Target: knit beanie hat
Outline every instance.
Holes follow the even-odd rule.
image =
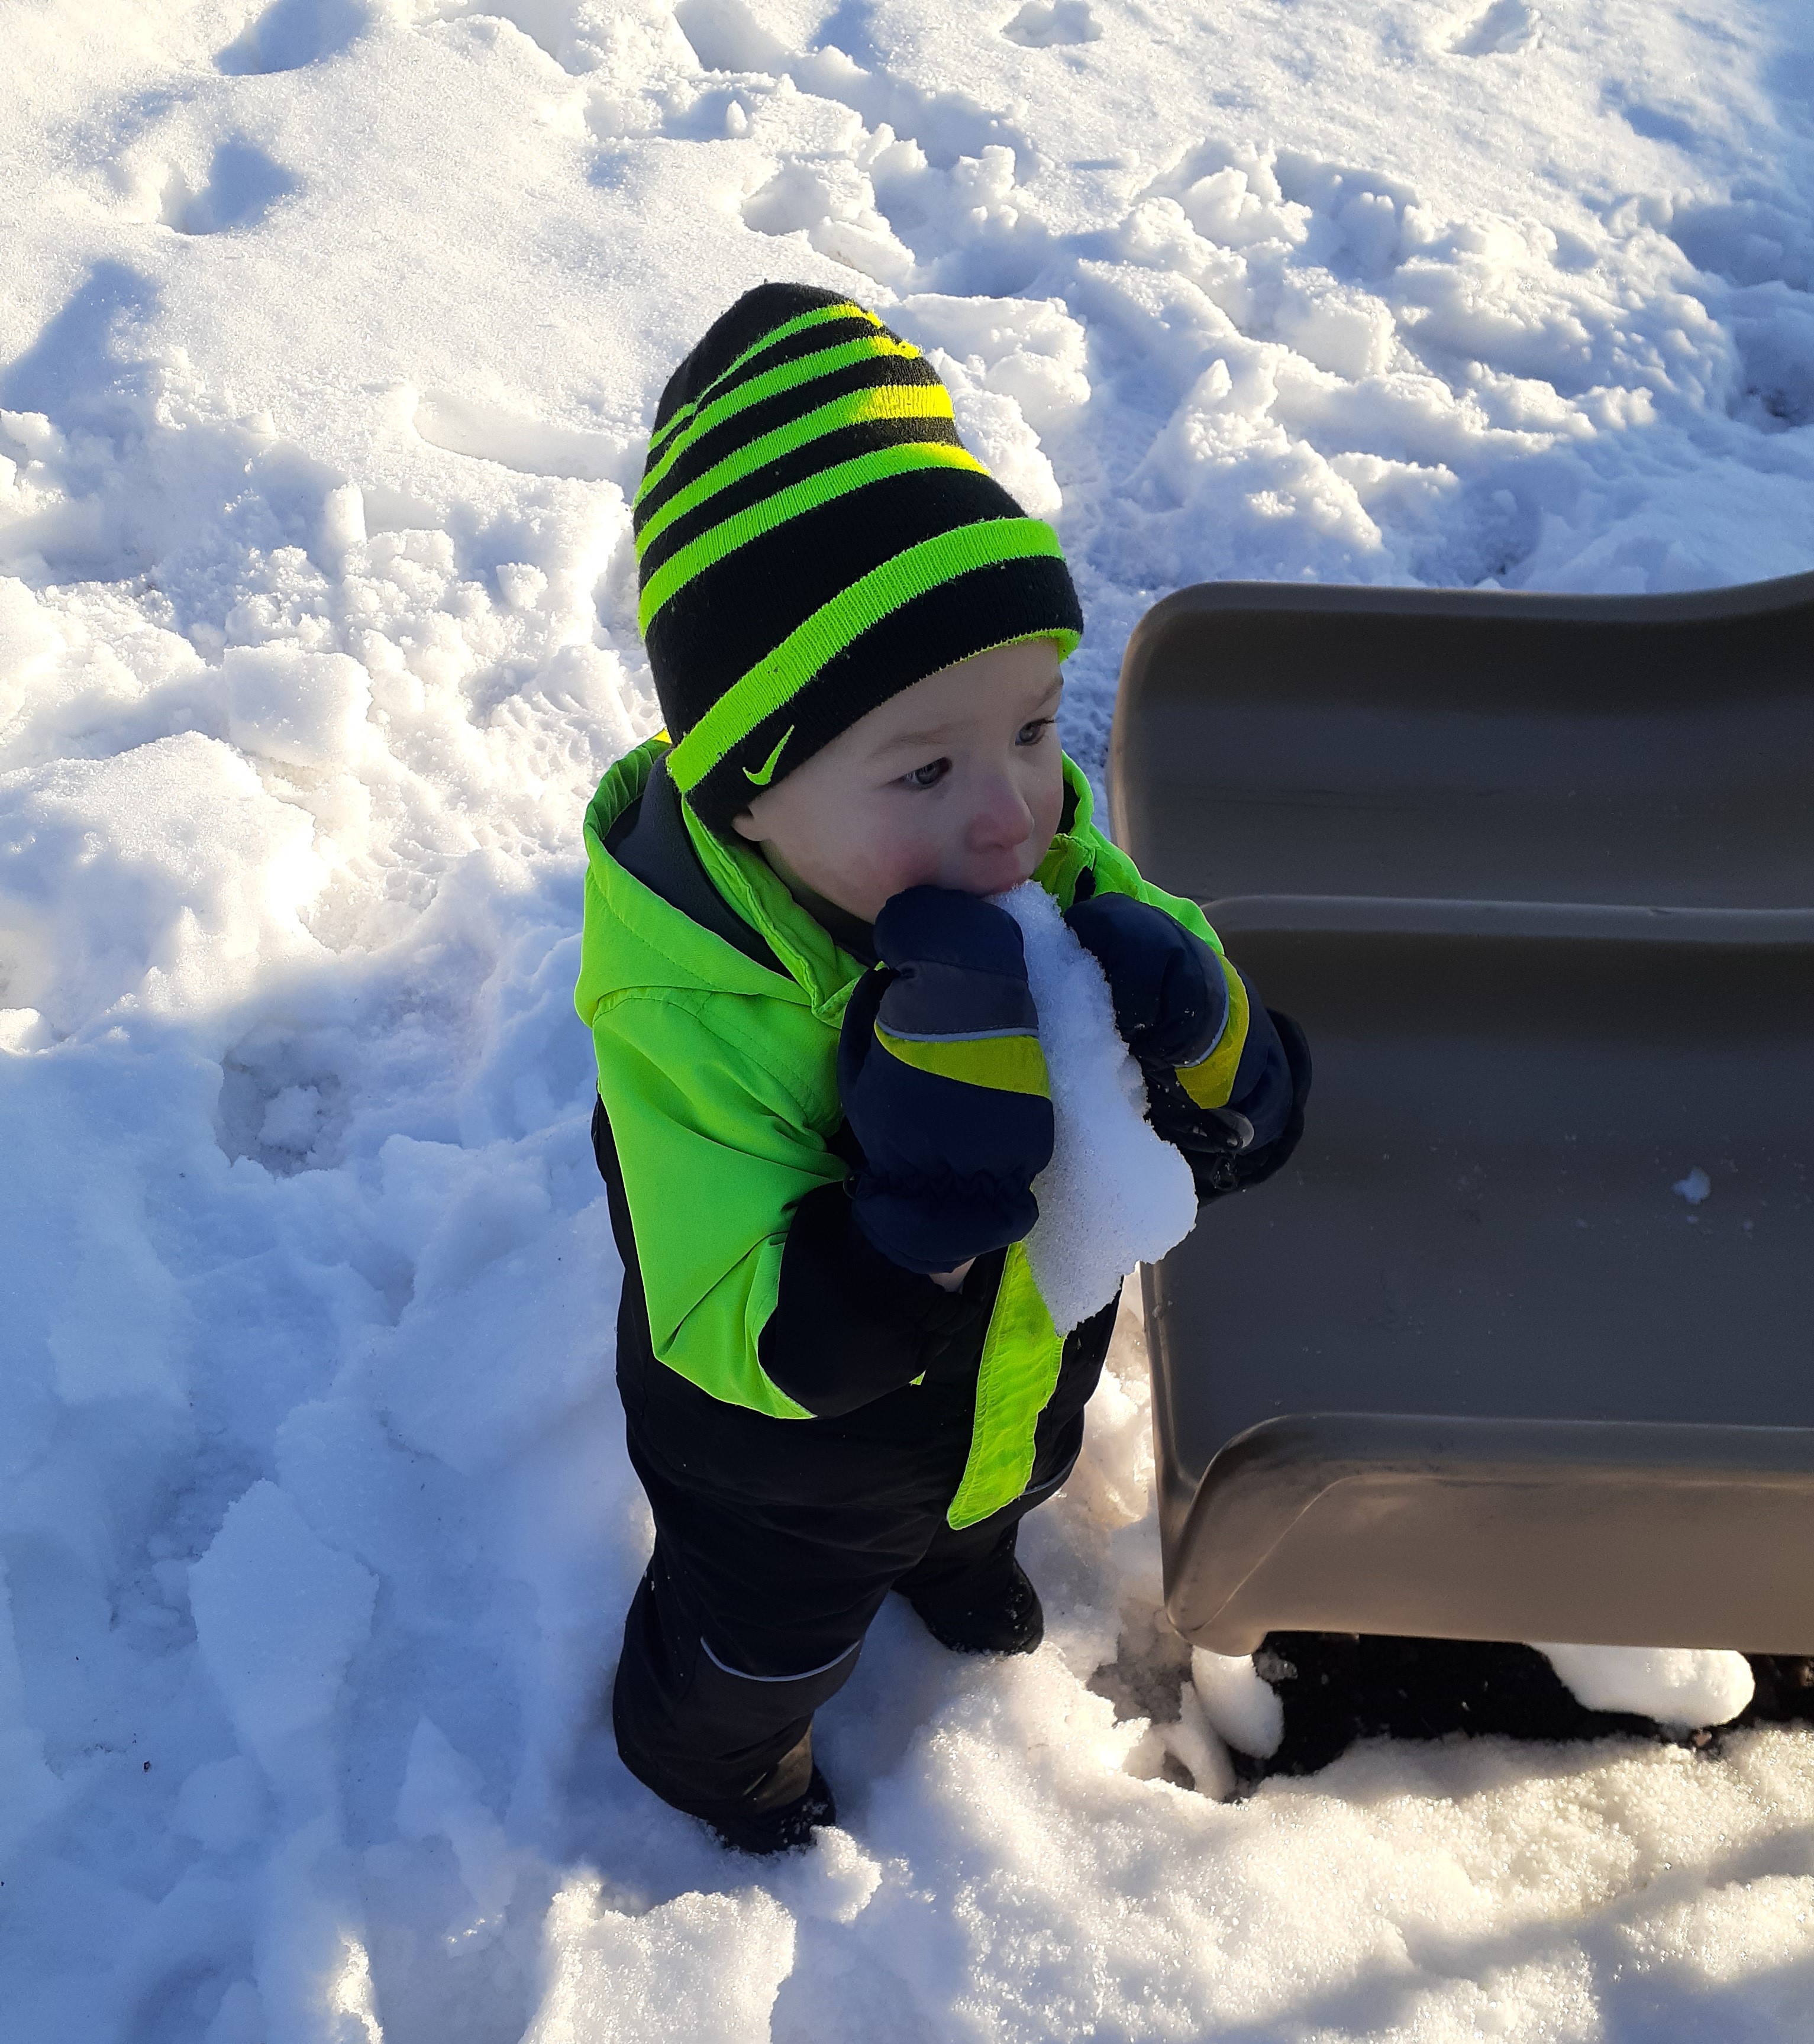
[[[721,317],[679,366],[663,390],[634,511],[641,628],[673,746],[667,769],[702,823],[721,833],[751,800],[882,702],[928,674],[996,646],[1050,635],[1067,656],[1082,634],[1082,612],[1054,531],[1030,517],[959,443],[948,394],[920,352],[849,299],[803,286],[777,282],[752,289]]]

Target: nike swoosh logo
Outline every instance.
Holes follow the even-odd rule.
[[[767,787],[771,781],[782,751],[791,737],[795,727],[790,726],[783,734],[759,771],[744,769],[746,778],[757,787]]]

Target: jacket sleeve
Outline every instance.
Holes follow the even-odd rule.
[[[813,1111],[767,1066],[758,1043],[739,1042],[729,1004],[713,996],[667,992],[626,995],[601,1004],[592,1021],[601,1094],[612,1127],[656,1358],[712,1396],[780,1418],[805,1418],[845,1411],[909,1382],[934,1362],[971,1305],[856,1243],[843,1184],[846,1166],[815,1125]]]
[[[979,1258],[962,1289],[948,1293],[925,1277],[903,1269],[870,1243],[856,1221],[851,1202],[842,1185],[822,1187],[805,1196],[794,1212],[783,1254],[778,1302],[760,1336],[758,1351],[767,1375],[817,1417],[838,1417],[928,1374],[942,1376],[974,1363],[981,1349],[1001,1258]]]

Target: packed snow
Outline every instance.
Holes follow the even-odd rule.
[[[1284,1735],[1283,1709],[1277,1692],[1259,1675],[1251,1657],[1226,1656],[1201,1647],[1191,1650],[1191,1681],[1209,1723],[1228,1745],[1244,1754],[1262,1758],[1270,1757],[1279,1747]]]
[[[709,2039],[1679,2038],[1801,2034],[1814,2015],[1814,1739],[1771,1730],[1684,1743],[1373,1745],[1235,1802],[1224,1738],[1263,1732],[1251,1684],[1198,1672],[1162,1626],[1141,1331],[1127,1308],[1081,1465],[1023,1542],[1049,1612],[1046,1646],[1008,1665],[952,1658],[892,1608],[821,1730],[844,1825],[779,1865],[732,1858],[622,1772],[599,1712],[649,1521],[625,1460],[610,1366],[617,1270],[587,1139],[590,1050],[573,1016],[583,804],[607,763],[659,721],[636,636],[627,500],[662,381],[738,290],[782,275],[851,290],[933,355],[970,442],[1066,539],[1090,620],[1063,715],[1070,749],[1099,777],[1121,645],[1157,594],[1212,576],[1662,591],[1814,567],[1814,16],[1797,0],[1674,10],[1618,0],[16,0],[0,14],[0,2039],[263,2044]]]
[[[1055,1129],[1052,1158],[1032,1183],[1039,1216],[1025,1243],[1028,1266],[1056,1330],[1065,1334],[1112,1301],[1124,1278],[1143,1262],[1155,1262],[1191,1232],[1197,1200],[1191,1169],[1179,1152],[1156,1136],[1145,1119],[1146,1094],[1139,1068],[1116,1031],[1109,986],[1099,964],[1068,928],[1052,897],[1031,880],[997,898],[1022,931],[1028,979],[1049,1077]]]
[[[1755,1684],[1751,1666],[1741,1654],[1721,1650],[1596,1646],[1537,1642],[1538,1647],[1578,1700],[1589,1709],[1645,1716],[1682,1730],[1722,1725],[1740,1714],[1752,1700]]]

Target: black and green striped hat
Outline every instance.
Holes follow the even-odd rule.
[[[668,769],[701,820],[721,832],[752,798],[882,701],[929,674],[997,645],[1050,635],[1068,655],[1082,630],[1079,605],[1055,532],[1023,509],[959,443],[948,394],[920,352],[849,299],[801,285],[768,283],[748,292],[717,320],[675,372],[663,392],[634,510],[641,626],[674,748]]]

